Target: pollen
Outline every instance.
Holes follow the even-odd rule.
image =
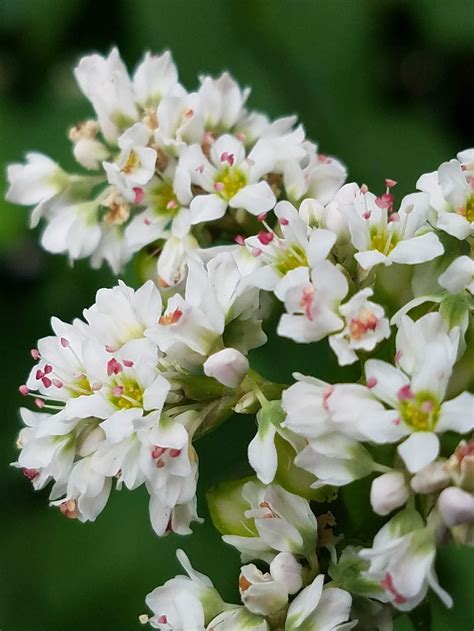
[[[378,319],[369,309],[364,309],[358,318],[352,319],[349,324],[349,331],[350,335],[353,340],[360,340],[369,332],[375,330],[377,325]]]
[[[164,325],[169,325],[177,323],[180,319],[184,313],[178,308],[177,307],[174,311],[168,314],[161,316],[159,320],[159,324]]]
[[[128,157],[122,169],[123,174],[129,174],[135,172],[141,165],[141,163],[138,154],[132,149],[130,152]]]

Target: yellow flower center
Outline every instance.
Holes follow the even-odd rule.
[[[381,231],[375,228],[371,233],[370,249],[379,251],[385,255],[388,255],[393,249],[397,243],[398,239],[394,232],[390,232],[385,229]]]
[[[217,194],[227,201],[228,201],[238,193],[247,183],[247,179],[245,173],[238,168],[227,166],[225,166],[217,172],[214,178],[214,188]]]
[[[114,380],[110,391],[109,398],[110,402],[117,408],[122,409],[138,408],[143,407],[143,390],[136,380],[134,379],[123,377],[120,381]]]
[[[294,244],[278,253],[276,258],[275,265],[278,272],[283,276],[284,276],[290,271],[299,267],[309,267],[305,251],[302,247],[296,244]]]
[[[159,216],[165,216],[174,217],[180,209],[180,206],[171,183],[167,181],[162,181],[151,188],[148,195],[153,211]]]
[[[126,174],[132,173],[139,168],[141,164],[138,154],[133,150],[131,150],[127,159],[127,160],[122,168],[122,172]]]
[[[435,428],[439,415],[439,404],[432,394],[420,392],[413,397],[400,402],[400,409],[403,421],[415,431],[431,431]]]

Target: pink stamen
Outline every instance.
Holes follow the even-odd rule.
[[[388,221],[391,222],[396,222],[400,220],[400,217],[398,213],[397,212],[392,212],[388,218]]]
[[[397,426],[400,425],[401,421],[402,420],[398,417],[394,419],[393,418],[392,423]]]
[[[39,369],[36,372],[35,376],[36,380],[41,380],[44,376],[45,374],[43,370]]]
[[[238,245],[243,246],[245,245],[245,240],[243,236],[241,235],[236,235],[235,239],[234,240]]]
[[[271,232],[262,231],[257,234],[258,241],[259,240],[262,245],[268,245],[272,242],[274,238],[274,234]]]
[[[18,389],[21,395],[24,396],[28,396],[29,392],[29,388],[24,384],[21,384]]]
[[[105,347],[106,352],[110,353],[117,352],[115,351],[119,349],[117,349],[114,347],[107,345]]]
[[[289,224],[289,220],[288,219],[284,217],[280,217],[278,221],[280,225],[285,226]]]
[[[52,383],[52,380],[46,376],[41,379],[43,380],[41,380],[44,387],[47,388],[51,387]]]
[[[174,311],[168,314],[164,315],[159,318],[159,324],[164,325],[168,325],[175,324],[179,321],[183,314],[183,311],[178,308],[177,307]]]
[[[390,212],[393,208],[394,196],[388,193],[386,193],[378,197],[376,197],[375,202],[378,207],[382,209],[388,209]]]
[[[397,182],[394,180],[386,177],[385,182],[386,187],[391,188],[395,186],[396,186]]]
[[[368,186],[366,184],[362,184],[360,188],[360,192],[363,194],[367,194],[369,189],[368,190]]]
[[[114,373],[116,375],[120,373],[123,369],[121,364],[114,358],[113,358],[107,362],[107,374],[110,378]]]
[[[135,195],[134,203],[137,205],[141,204],[144,198],[144,192],[143,188],[139,187],[133,187],[133,191]]]
[[[166,448],[157,445],[155,446],[154,446],[152,450],[151,455],[153,459],[157,459],[159,458],[166,452]]]
[[[146,218],[144,220],[145,225],[150,226],[152,222],[151,223],[150,219]]]
[[[323,164],[327,164],[331,163],[331,159],[327,156],[323,154],[319,154],[318,157],[318,161]]]
[[[34,360],[38,360],[40,358],[40,354],[38,349],[36,348],[34,348],[30,350],[30,353],[32,357]]]
[[[218,192],[223,190],[224,188],[224,184],[221,182],[215,182],[213,185],[214,190],[218,191]]]
[[[368,378],[366,382],[367,387],[370,389],[376,386],[378,381],[377,380],[374,376]]]
[[[131,360],[123,360],[123,365],[128,368],[130,368],[134,366],[134,362]]]
[[[267,213],[266,212],[262,212],[257,216],[257,220],[260,222],[264,222],[265,221],[267,217]]]
[[[328,411],[328,403],[329,399],[334,392],[335,388],[331,384],[323,393],[323,408]]]
[[[40,409],[44,407],[45,403],[42,399],[36,398],[35,401],[34,400],[36,406]]]
[[[167,624],[168,620],[166,615],[161,615],[158,619],[158,623],[163,624]]]
[[[185,109],[184,115],[186,118],[190,118],[192,117],[194,113],[193,109],[189,108],[186,111]]]
[[[124,387],[122,386],[114,386],[111,391],[113,396],[115,397],[119,397],[123,394],[124,390]]]
[[[220,157],[220,161],[222,162],[226,162],[232,167],[235,161],[234,154],[230,154],[227,152],[223,152]]]
[[[60,342],[63,348],[68,348],[70,344],[69,340],[63,337],[61,337],[60,340]]]
[[[304,308],[304,312],[307,319],[311,321],[313,320],[312,308],[314,297],[315,292],[313,286],[309,286],[303,289],[302,296],[300,301],[300,305]]]
[[[178,457],[181,453],[181,450],[179,449],[170,449],[170,453],[169,451],[170,457],[174,458]]]
[[[52,381],[54,386],[59,389],[61,389],[63,386],[64,385],[63,382],[58,379],[53,379]]]
[[[397,398],[401,401],[412,399],[414,396],[413,392],[411,388],[410,384],[406,384],[399,389],[397,394]]]
[[[364,212],[362,216],[363,216],[364,219],[369,220],[371,217],[371,213],[372,215],[371,211],[368,211]]]
[[[53,367],[51,365],[47,364],[44,367],[44,372],[46,375],[51,373],[53,371]]]
[[[200,165],[194,170],[197,172],[201,174],[204,172],[204,164]]]

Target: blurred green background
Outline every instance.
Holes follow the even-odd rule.
[[[473,0],[413,0],[409,2],[382,0],[187,0],[0,0],[0,190],[4,191],[4,164],[21,159],[26,150],[41,150],[72,169],[70,146],[65,136],[69,126],[92,113],[74,85],[72,67],[82,54],[97,50],[105,53],[116,43],[129,66],[133,68],[145,50],[172,50],[183,82],[189,89],[196,86],[198,74],[230,70],[242,84],[254,87],[249,105],[275,116],[298,112],[310,138],[317,140],[323,152],[340,156],[350,168],[350,178],[381,190],[384,177],[397,179],[399,195],[413,190],[418,176],[473,143],[474,49],[474,4]],[[28,211],[0,200],[1,349],[3,390],[0,453],[1,470],[0,569],[0,627],[1,631],[112,630],[138,629],[137,615],[145,611],[144,594],[178,572],[174,549],[184,547],[196,568],[210,574],[224,597],[237,598],[238,554],[221,543],[208,518],[204,525],[194,527],[195,537],[156,539],[148,522],[146,492],[116,492],[96,523],[84,525],[64,519],[57,510],[47,508],[47,492],[34,493],[20,473],[7,465],[16,458],[15,438],[19,429],[17,385],[23,382],[32,363],[28,352],[38,338],[49,333],[49,318],[53,314],[69,321],[93,301],[96,289],[114,282],[108,271],[92,272],[85,263],[71,269],[64,258],[45,255],[37,245],[37,236],[26,229]],[[255,430],[253,419],[237,417],[197,444],[200,460],[200,513],[207,518],[203,492],[209,485],[231,476],[247,474],[245,448]],[[470,631],[474,619],[469,587],[473,556],[466,558],[466,550],[451,548],[440,553],[438,568],[443,583],[456,599],[455,612],[449,613],[433,598],[433,630]],[[255,353],[256,367],[270,377],[289,381],[293,369],[325,376],[334,374],[334,363],[323,345],[296,348],[289,343],[271,340],[271,351]],[[412,629],[407,619],[400,619],[396,629]]]

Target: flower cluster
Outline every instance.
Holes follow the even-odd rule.
[[[453,600],[440,584],[435,571],[437,548],[448,541],[474,546],[474,396],[468,388],[474,288],[474,149],[468,149],[417,181],[417,191],[397,199],[394,179],[387,178],[380,195],[347,179],[343,163],[320,153],[293,116],[272,120],[247,108],[248,94],[226,72],[218,78],[202,77],[195,93],[183,88],[170,54],[146,55],[131,79],[116,49],[107,57],[92,55],[82,59],[74,71],[79,86],[94,108],[95,118],[76,124],[68,133],[82,174],[69,174],[43,154],[29,153],[25,164],[10,165],[8,200],[33,207],[31,226],[43,221],[42,245],[50,252],[67,253],[70,260],[90,257],[94,268],[106,260],[116,274],[133,258],[142,283],[137,290],[124,284],[98,291],[95,304],[70,324],[52,318],[53,335],[40,340],[31,353],[36,363],[19,393],[33,398],[38,411],[23,408],[17,465],[37,490],[52,482],[50,500],[67,517],[93,521],[105,507],[112,487],[132,490],[144,484],[150,495],[150,519],[156,533],[189,534],[192,521],[199,521],[196,494],[199,464],[193,441],[236,413],[255,414],[256,433],[248,446],[248,478],[223,482],[206,494],[212,520],[226,542],[240,552],[239,604],[225,603],[207,577],[193,570],[183,551],[177,555],[188,576],[173,577],[146,597],[152,614],[139,617],[161,631],[308,631],[362,628],[390,631],[394,615],[417,608],[432,588],[448,608]],[[271,383],[252,369],[252,350],[268,342],[262,325],[276,321],[276,336],[304,344],[318,377],[296,373],[292,385]],[[360,495],[359,513],[385,522],[362,536],[347,517],[345,486],[362,493],[355,482],[366,478],[371,491]],[[352,365],[352,383],[342,369],[339,383],[328,383],[319,349],[324,346],[340,367]]]

